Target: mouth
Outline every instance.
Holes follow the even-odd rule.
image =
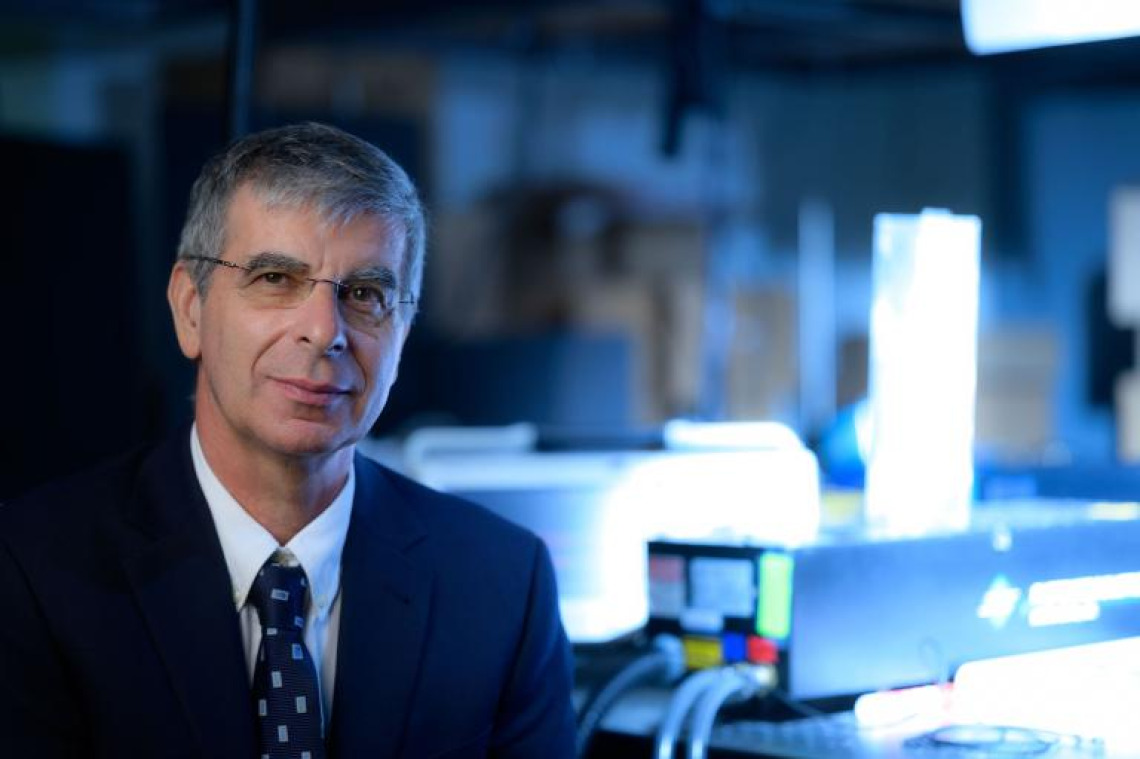
[[[338,400],[351,394],[351,389],[334,383],[327,383],[315,382],[302,378],[275,378],[271,380],[279,387],[285,396],[291,400],[307,405],[325,407],[330,406]]]

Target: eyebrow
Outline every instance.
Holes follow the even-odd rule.
[[[270,268],[304,276],[310,276],[311,268],[307,263],[293,256],[275,251],[265,251],[256,254],[247,261],[245,266],[252,271]],[[342,282],[353,281],[374,281],[388,287],[394,288],[398,286],[397,278],[392,269],[386,266],[370,266],[352,271],[337,280]]]
[[[376,282],[386,287],[395,289],[398,285],[395,273],[389,268],[384,266],[373,266],[352,271],[341,279],[342,282],[359,281],[367,281]]]
[[[309,270],[308,264],[292,256],[283,253],[271,251],[266,251],[254,255],[245,263],[246,267],[252,270],[271,268],[285,271],[291,273],[306,274]]]

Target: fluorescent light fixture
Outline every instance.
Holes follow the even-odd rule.
[[[1140,35],[1140,3],[1124,0],[962,0],[961,13],[966,44],[973,53],[981,55],[1068,44],[1106,40]]]

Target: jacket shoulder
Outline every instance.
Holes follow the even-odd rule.
[[[42,544],[66,532],[86,533],[107,509],[122,503],[134,490],[140,468],[147,455],[147,449],[141,448],[90,468],[41,485],[0,505],[0,539],[11,544]]]

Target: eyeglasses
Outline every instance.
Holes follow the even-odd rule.
[[[277,254],[261,254],[245,265],[215,257],[201,256],[186,256],[182,260],[205,262],[244,272],[238,290],[256,306],[262,308],[294,308],[305,302],[319,283],[332,285],[338,301],[344,306],[343,315],[348,323],[362,329],[376,328],[389,319],[399,305],[415,306],[417,300],[413,297],[399,298],[392,274],[386,269],[354,274],[340,280],[318,278],[306,276],[304,263],[290,257]]]

